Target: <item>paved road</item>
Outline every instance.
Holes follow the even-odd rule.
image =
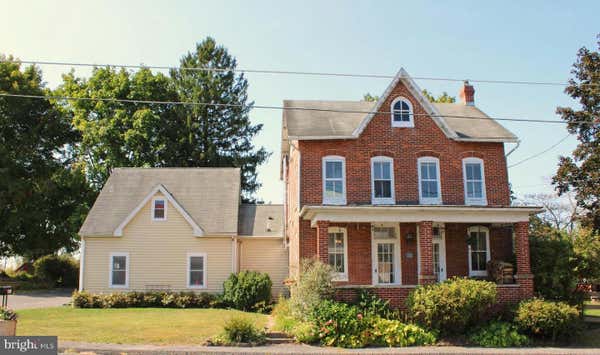
[[[8,296],[8,307],[16,310],[20,309],[54,307],[61,306],[71,301],[72,290],[68,289],[58,289],[56,290],[32,291],[16,291],[16,293]]]

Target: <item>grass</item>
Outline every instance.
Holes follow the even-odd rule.
[[[267,320],[267,315],[232,310],[214,309],[174,309],[152,308],[98,309],[77,309],[65,307],[22,310],[18,312],[19,318],[17,329],[17,335],[51,335],[58,336],[60,340],[100,343],[172,345],[177,344],[202,344],[208,339],[222,332],[224,323],[232,317],[243,315],[251,318],[257,327],[264,327]]]

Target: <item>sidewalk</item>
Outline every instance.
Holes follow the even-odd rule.
[[[566,355],[577,354],[600,354],[600,349],[556,348],[521,348],[493,349],[470,347],[424,347],[390,348],[345,349],[335,348],[327,348],[298,344],[286,344],[244,348],[236,347],[177,346],[135,345],[85,343],[65,341],[59,341],[59,352],[64,353],[111,354],[120,355],[124,353],[129,355],[136,354],[188,354],[192,353],[201,354],[308,354],[332,354],[336,353],[349,354],[390,354],[394,353],[409,354],[450,354],[454,355],[491,354],[550,354],[555,355],[562,354]]]

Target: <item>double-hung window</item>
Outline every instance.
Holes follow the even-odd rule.
[[[484,165],[482,159],[472,157],[463,159],[464,188],[465,192],[465,204],[470,205],[486,205],[487,203],[485,185]]]
[[[109,287],[114,288],[127,288],[129,283],[128,275],[129,273],[129,254],[121,252],[110,253],[110,274]]]
[[[188,261],[187,280],[188,288],[206,288],[206,253],[189,253],[188,256]]]
[[[166,220],[167,216],[167,202],[165,198],[154,198],[152,202],[152,220],[155,221],[162,221]]]
[[[418,161],[419,191],[421,204],[440,204],[442,201],[441,197],[440,178],[439,159],[434,157],[420,157]]]
[[[345,158],[338,156],[328,156],[323,158],[323,204],[333,204],[337,205],[346,204],[345,168]]]
[[[394,179],[393,159],[389,157],[383,157],[373,157],[371,160],[372,200],[372,204],[395,204]]]
[[[468,252],[469,276],[487,276],[487,263],[490,259],[489,230],[487,227],[479,226],[473,226],[468,229]]]
[[[347,268],[347,232],[345,228],[335,227],[330,227],[328,230],[328,262],[333,268],[337,275],[336,280],[339,281],[345,281],[348,279]]]

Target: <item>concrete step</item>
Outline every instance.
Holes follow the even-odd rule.
[[[593,323],[600,323],[600,317],[586,316],[584,318],[584,322]]]
[[[584,309],[600,309],[600,303],[591,303],[593,304],[588,304],[584,305]]]
[[[272,344],[283,344],[292,343],[294,342],[293,338],[290,337],[284,333],[280,332],[273,331],[268,333],[267,334],[267,340],[266,338],[267,343]]]

